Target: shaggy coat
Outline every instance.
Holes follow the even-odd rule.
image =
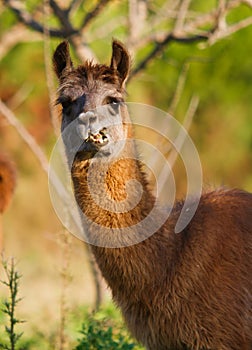
[[[113,212],[97,204],[89,190],[88,181],[88,174],[93,154],[84,150],[78,152],[71,167],[72,177],[76,199],[82,211],[89,220],[86,224],[87,234],[97,242],[92,249],[100,269],[112,292],[113,299],[120,308],[126,323],[133,336],[149,350],[252,350],[252,194],[239,190],[219,190],[203,194],[194,217],[185,229],[179,234],[174,233],[175,224],[184,203],[177,203],[164,225],[150,237],[140,243],[121,248],[108,248],[99,246],[100,242],[113,240],[113,228],[121,228],[134,225],[146,217],[153,207],[154,200],[137,157],[136,149],[132,143],[126,144],[119,157],[111,163],[105,178],[106,191],[113,200],[120,202],[126,199],[126,184],[130,178],[136,179],[142,183],[143,192],[139,203],[132,209],[123,213]],[[58,102],[62,104],[62,130],[82,113],[108,103],[123,101],[124,87],[129,71],[130,60],[128,53],[121,43],[114,41],[110,66],[86,64],[74,69],[69,53],[68,43],[64,42],[59,45],[54,55],[54,68],[60,82]],[[89,174],[89,181],[95,185],[99,180],[103,165],[96,159],[96,170]],[[132,128],[124,121],[129,117],[124,113],[123,123],[127,137],[132,138]],[[96,197],[102,201],[103,192],[99,186],[94,186]],[[134,200],[135,192],[133,190],[127,193],[129,202]],[[111,228],[111,235],[105,236],[102,227]],[[100,230],[93,223],[99,224]]]

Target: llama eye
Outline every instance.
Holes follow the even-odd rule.
[[[114,97],[107,97],[105,100],[105,104],[108,105],[108,108],[111,114],[114,115],[118,114],[119,110],[119,108],[121,104],[123,101],[122,99]]]
[[[68,108],[71,104],[72,102],[70,98],[69,97],[61,96],[57,99],[56,105],[57,104],[61,104],[61,105],[63,108],[64,109]]]
[[[122,102],[123,102],[123,100],[119,98],[115,97],[107,97],[105,101],[105,104],[118,105]]]
[[[58,98],[57,103],[61,104],[64,111],[68,113],[69,112],[70,114],[70,112],[75,115],[80,114],[83,109],[85,104],[86,98],[84,94],[79,97],[73,100],[71,97],[62,96]]]
[[[60,104],[63,108],[63,109],[68,107],[71,103],[71,99],[69,97],[61,96],[57,99],[56,103],[57,105]]]

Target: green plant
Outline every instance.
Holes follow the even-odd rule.
[[[117,327],[116,331],[113,324],[110,320],[106,319],[101,320],[96,318],[96,315],[92,315],[87,317],[87,321],[82,324],[82,328],[80,332],[82,336],[78,340],[78,344],[74,350],[130,350],[134,349],[135,350],[140,349],[133,342],[124,330]]]
[[[16,270],[16,265],[13,257],[10,262],[6,259],[2,258],[3,267],[7,277],[6,281],[1,281],[4,285],[8,287],[9,291],[9,298],[4,301],[2,310],[4,314],[6,314],[9,320],[8,325],[5,326],[5,332],[7,336],[8,340],[6,343],[0,343],[0,349],[13,350],[17,349],[16,345],[22,336],[23,333],[17,333],[16,328],[17,323],[23,323],[24,321],[19,320],[16,316],[16,308],[21,299],[18,296],[19,287],[19,283],[21,276]]]

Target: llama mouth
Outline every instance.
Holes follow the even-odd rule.
[[[101,129],[98,133],[89,133],[88,137],[83,142],[78,150],[77,154],[86,159],[88,159],[93,158],[96,154],[99,158],[99,156],[107,156],[111,153],[107,149],[103,149],[107,144],[108,146],[109,139],[108,135],[106,133],[106,128]]]
[[[88,137],[86,138],[84,142],[92,144],[98,147],[99,148],[107,144],[108,142],[108,135],[106,133],[106,128],[101,129],[98,133],[94,134],[93,133],[89,133]]]

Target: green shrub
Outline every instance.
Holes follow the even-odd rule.
[[[13,350],[17,349],[17,344],[23,334],[22,332],[17,333],[16,329],[16,325],[24,322],[17,318],[16,313],[16,308],[21,299],[18,297],[19,287],[19,283],[21,276],[17,271],[14,259],[12,258],[10,262],[2,257],[2,262],[4,270],[6,274],[6,280],[1,280],[0,282],[8,288],[9,292],[9,297],[3,301],[3,308],[0,310],[8,317],[8,323],[5,327],[5,334],[8,340],[5,342],[0,341],[0,349]]]
[[[94,315],[88,317],[86,321],[82,324],[82,328],[80,332],[81,336],[78,340],[78,344],[74,350],[130,350],[134,349],[135,350],[140,349],[130,338],[127,334],[126,331],[121,328],[114,328],[112,323],[108,319],[98,320]]]

